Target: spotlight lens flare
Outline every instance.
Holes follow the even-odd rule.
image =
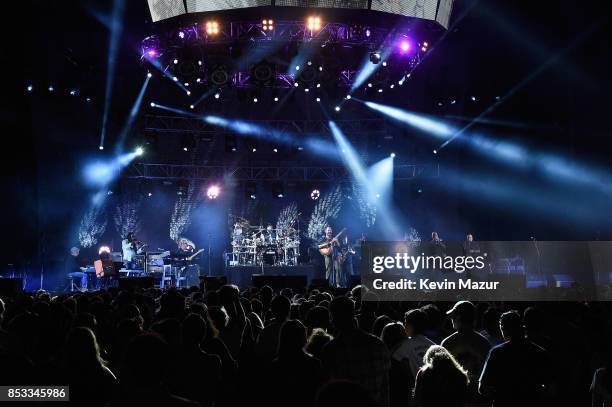
[[[144,149],[141,147],[137,147],[135,151],[136,155],[140,156],[144,154]]]
[[[217,199],[220,193],[220,187],[216,185],[211,185],[207,190],[206,196],[207,194],[208,199],[212,200]]]
[[[410,49],[410,45],[409,41],[405,40],[404,40],[400,42],[400,50],[405,53],[406,51],[407,53]]]

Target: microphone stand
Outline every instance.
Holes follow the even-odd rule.
[[[532,237],[529,238],[533,241],[534,246],[536,250],[537,256],[538,272],[540,276],[541,278],[542,276],[542,272],[541,257],[541,253],[539,249],[538,243],[536,238],[532,236]]]

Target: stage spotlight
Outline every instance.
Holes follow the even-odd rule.
[[[321,84],[319,83],[317,83],[316,87],[319,88],[321,87]]]
[[[195,106],[193,104],[188,107],[193,110]]]
[[[253,100],[254,103],[257,103],[258,102],[258,98],[255,97]]]
[[[175,65],[178,64],[178,59],[174,59],[173,62]]]
[[[265,31],[272,31],[274,28],[274,21],[271,19],[264,19],[262,22],[262,29]]]
[[[149,197],[151,197],[153,195],[152,192],[148,192],[147,195]]]
[[[409,51],[411,47],[410,44],[411,43],[407,40],[402,40],[399,46],[402,53],[405,53]]]
[[[390,155],[391,158],[395,158],[396,156],[396,155],[393,151]]]
[[[215,99],[219,99],[220,95],[219,93],[216,93],[214,96]]]
[[[382,66],[386,67],[387,66],[387,62],[385,60],[382,64]]]
[[[319,31],[321,28],[321,18],[318,16],[309,16],[307,20],[307,29],[312,32],[313,31]]]
[[[200,83],[201,82],[201,78],[196,78],[196,83]]]
[[[305,92],[309,92],[309,88],[305,88],[304,90]]]
[[[172,79],[173,81],[177,82],[178,80],[178,79],[175,75]]]
[[[340,106],[335,106],[335,111],[338,112],[341,110]]]
[[[300,66],[298,64],[296,67],[295,65],[295,70],[298,71],[300,70]]]
[[[351,95],[350,94],[346,96],[346,99],[349,100],[351,99]]]
[[[71,91],[69,92],[71,96],[73,96],[77,95],[78,91],[75,89],[71,89],[73,90],[69,90]]]
[[[54,87],[53,86],[49,86],[48,89],[49,92],[53,92],[54,91]]]
[[[142,156],[144,153],[144,149],[141,147],[137,147],[135,151],[135,152],[137,156]]]
[[[395,84],[391,84],[390,87],[390,89],[393,89],[395,86]]]
[[[190,91],[186,91],[186,93],[188,96],[192,94],[191,93]]]
[[[151,102],[150,105],[151,107],[155,107],[157,105],[153,102]]]
[[[277,102],[278,102],[279,98],[278,97],[274,97],[274,101]]]
[[[86,100],[86,102],[91,102],[91,98],[87,97]]]
[[[187,82],[185,82],[184,85],[185,87],[189,87],[189,83]]]
[[[212,186],[208,187],[206,195],[207,195],[208,199],[212,200],[217,199],[220,193],[220,187],[216,185],[210,185]]]
[[[183,31],[179,31],[178,34],[179,38],[184,39],[185,37],[185,33]]]
[[[368,83],[367,86],[370,88],[373,86],[372,83]]]
[[[257,150],[258,149],[254,147],[253,149],[252,147],[252,151],[254,154]]]
[[[273,152],[276,153],[278,153],[278,149],[277,148],[273,148]]]
[[[229,71],[225,65],[220,65],[215,67],[209,77],[211,82],[218,87],[221,87],[227,84],[231,80],[231,76]]]
[[[100,255],[104,253],[111,253],[111,251],[109,246],[104,245],[99,247],[98,254]]]
[[[316,200],[319,199],[320,195],[320,191],[318,189],[315,189],[311,192],[310,196],[312,200]]]
[[[296,81],[294,84],[294,87],[298,87],[299,85],[298,81],[297,83]]]
[[[218,22],[214,21],[210,21],[206,22],[206,33],[209,35],[213,36],[218,34],[219,32],[219,26]]]
[[[382,93],[383,91],[383,90],[381,87],[379,90],[378,88],[378,93]]]
[[[33,88],[33,86],[31,85],[27,85],[27,88],[26,88],[28,92],[32,92]]]
[[[320,102],[320,98],[318,96],[316,99],[316,102]]]
[[[450,104],[453,105],[456,103],[456,100],[451,100]]]
[[[148,72],[147,75],[148,78],[151,78],[153,76],[151,72]]]
[[[305,149],[301,146],[299,146],[297,147],[298,151],[302,151]]]
[[[433,151],[433,154],[437,154],[437,150],[435,148]]]
[[[157,55],[157,51],[155,49],[151,49],[147,51],[147,55],[150,57],[156,57]]]
[[[478,100],[477,99],[475,96],[471,96],[471,100],[474,102]]]
[[[370,63],[377,64],[381,61],[381,56],[380,52],[371,52],[369,56]]]
[[[201,66],[203,65],[201,64],[203,64],[201,60],[198,60],[198,65]]]
[[[99,150],[104,150],[104,146],[100,145],[99,148]]]

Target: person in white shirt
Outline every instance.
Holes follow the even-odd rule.
[[[129,232],[126,237],[126,238],[122,240],[122,251],[124,264],[127,269],[133,269],[133,264],[134,258],[138,253],[139,250],[137,246],[137,240],[133,232]]]
[[[417,377],[415,376],[424,363],[424,356],[428,349],[436,344],[423,334],[426,327],[427,321],[427,317],[425,313],[419,309],[414,309],[407,312],[404,317],[404,327],[406,332],[407,338],[403,340],[401,344],[396,348],[392,354],[392,358],[399,361],[403,360],[408,362],[413,377]]]

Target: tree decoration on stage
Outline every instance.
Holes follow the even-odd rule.
[[[107,220],[105,216],[104,206],[100,205],[94,205],[85,212],[81,220],[78,234],[80,246],[83,248],[87,248],[91,247],[97,243],[99,238],[104,234],[107,224]]]
[[[405,232],[403,240],[412,244],[412,246],[418,246],[421,241],[421,237],[418,231],[412,227],[409,227],[408,231]]]
[[[173,211],[171,216],[169,228],[169,236],[173,241],[177,241],[183,234],[191,224],[192,214],[198,204],[198,194],[194,194],[195,189],[195,185],[192,181],[188,187],[186,192],[179,196],[175,203]]]
[[[138,216],[138,210],[140,206],[141,200],[140,198],[125,196],[115,209],[114,220],[117,233],[123,238],[130,232],[134,232],[136,235],[140,230],[140,220]]]
[[[366,227],[370,227],[374,225],[376,220],[377,210],[376,205],[369,199],[366,191],[364,187],[360,184],[356,182],[352,182],[352,194],[356,203],[357,207],[359,211],[359,215],[360,219],[364,220]]]
[[[307,236],[313,240],[318,240],[321,236],[325,227],[329,225],[329,220],[337,217],[342,206],[342,198],[343,198],[340,186],[336,186],[332,190],[328,192],[319,199],[312,212],[309,221],[307,229]]]
[[[298,216],[297,203],[293,202],[281,210],[277,220],[276,227],[277,229],[281,229],[285,230],[291,227],[295,227]]]

